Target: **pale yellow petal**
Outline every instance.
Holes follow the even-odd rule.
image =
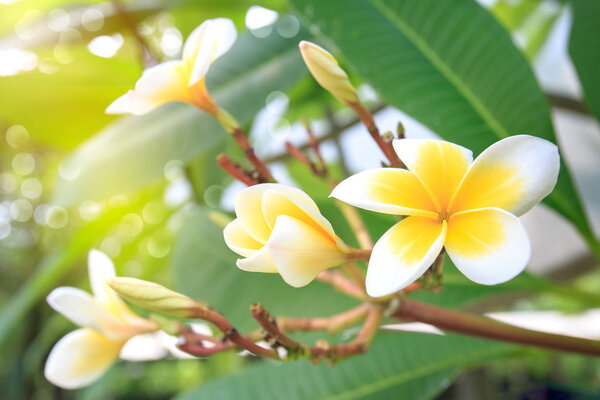
[[[502,283],[511,279],[520,273],[525,267],[530,257],[531,248],[528,236],[518,218],[506,211],[494,208],[475,210],[452,215],[448,223],[448,233],[446,239],[445,247],[450,257],[458,269],[470,279],[478,283],[490,285]]]
[[[318,229],[302,220],[285,215],[279,215],[277,219],[270,239],[267,244],[272,259],[283,279],[292,286],[299,287],[307,285],[321,272],[326,269],[343,263],[346,259],[346,254],[341,252],[335,241]]]
[[[439,212],[445,211],[458,186],[472,162],[472,152],[464,147],[445,141],[430,139],[402,139],[394,141],[393,145],[398,155],[408,168],[417,176],[431,196]]]
[[[223,232],[225,241],[228,247],[239,255],[246,257],[252,256],[263,247],[263,244],[255,240],[245,229],[238,218],[229,223],[225,228]]]
[[[190,101],[191,97],[188,89],[185,65],[180,61],[168,61],[145,70],[142,76],[137,82],[135,86],[135,92],[149,101],[151,101],[157,106],[173,101]]]
[[[270,189],[287,195],[303,203],[316,210],[319,210],[313,200],[305,193],[299,189],[287,185],[279,184],[266,183],[252,186],[240,191],[237,195],[234,201],[234,205],[236,213],[240,220],[240,222],[247,232],[257,241],[264,244],[268,239],[271,232],[271,229],[265,220],[262,209],[262,199],[264,192]]]
[[[81,327],[89,327],[107,334],[122,326],[123,322],[119,318],[108,311],[90,295],[88,293],[76,288],[68,287],[60,287],[52,291],[47,297],[47,301],[52,308],[63,315],[74,323]]]
[[[188,73],[188,85],[192,85],[204,78],[209,69],[211,63],[230,49],[236,39],[237,33],[234,25],[231,20],[224,18],[216,18],[204,22],[192,32],[184,44],[183,55],[183,60],[186,65]]]
[[[366,282],[367,293],[373,297],[381,297],[395,292],[402,289],[419,278],[433,263],[443,247],[447,229],[446,221],[439,223],[429,218],[412,216],[397,223],[384,234],[376,243],[369,261]]]
[[[560,167],[560,159],[557,146],[549,141],[537,137],[526,135],[518,135],[501,140],[488,148],[475,160],[468,171],[455,196],[450,207],[452,212],[456,212],[487,207],[497,207],[508,211],[518,216],[526,212],[550,193],[556,184]]]
[[[311,226],[316,230],[329,237],[334,241],[336,236],[331,225],[324,216],[321,215],[319,211],[303,202],[295,199],[287,194],[274,189],[271,189],[264,192],[262,199],[262,209],[265,220],[271,229],[274,229],[277,217],[281,215],[286,215],[298,219]]]
[[[413,173],[404,169],[392,168],[379,168],[360,172],[346,179],[336,186],[332,192],[331,196],[354,206],[377,212],[399,215],[416,215],[437,218],[436,208],[429,195],[421,183]]]
[[[91,287],[94,295],[94,300],[100,304],[104,309],[122,321],[122,325],[116,326],[110,330],[106,327],[103,328],[109,336],[117,337],[130,335],[151,330],[155,327],[153,324],[131,312],[127,306],[108,284],[109,280],[116,276],[114,266],[110,258],[100,251],[94,249],[89,252],[88,259],[88,267]]]
[[[278,272],[275,264],[271,257],[268,247],[266,245],[258,251],[253,255],[242,259],[238,259],[236,263],[237,267],[245,271],[253,272],[274,273]]]
[[[113,341],[93,330],[85,328],[74,331],[66,335],[54,346],[47,359],[44,372],[47,379],[55,385],[65,389],[75,389],[87,386],[102,376],[109,367],[117,360],[124,341]]]
[[[132,90],[129,90],[126,94],[118,98],[108,106],[105,112],[108,114],[125,114],[142,115],[151,111],[159,106],[160,104],[148,98],[144,97]]]

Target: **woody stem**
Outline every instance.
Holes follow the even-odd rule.
[[[430,324],[442,329],[458,333],[526,345],[531,345],[544,348],[588,355],[600,356],[600,342],[591,340],[530,330],[506,324],[480,315],[445,309],[410,299],[404,298],[392,316],[405,320],[416,321]]]

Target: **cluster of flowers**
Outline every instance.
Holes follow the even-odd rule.
[[[381,297],[397,292],[420,278],[444,249],[461,273],[475,282],[490,285],[509,281],[523,270],[531,256],[529,239],[518,217],[529,210],[551,192],[557,180],[560,164],[557,146],[547,141],[527,134],[504,138],[488,148],[474,160],[471,150],[442,140],[422,139],[401,139],[393,141],[393,148],[406,168],[379,168],[363,171],[348,178],[335,187],[330,196],[356,207],[404,217],[377,240],[367,263],[366,290],[371,297]],[[324,270],[355,260],[358,251],[344,243],[310,197],[300,189],[276,183],[262,183],[243,189],[235,199],[236,218],[224,229],[224,238],[229,248],[241,256],[236,265],[245,271],[279,273],[286,282],[295,287],[306,286]],[[135,335],[158,329],[154,323],[133,315],[105,282],[115,274],[109,259],[97,251],[90,254],[90,277],[95,298],[75,288],[59,288],[50,294],[47,301],[57,310],[83,328],[67,335],[55,346],[47,362],[46,377],[59,386],[70,388],[84,386],[100,376],[117,357],[125,341]],[[228,130],[237,122],[214,102],[206,88],[205,77],[211,63],[228,50],[235,40],[236,32],[232,22],[226,19],[207,20],[193,32],[185,43],[182,60],[166,62],[147,70],[131,90],[108,107],[107,112],[142,114],[170,101],[188,102],[217,118]],[[355,89],[332,55],[310,42],[300,42],[300,49],[307,66],[317,81],[343,103],[352,107],[359,102]]]

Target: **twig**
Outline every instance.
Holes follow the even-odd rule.
[[[586,115],[591,115],[586,105],[582,102],[578,100],[574,99],[570,97],[560,95],[547,93],[546,95],[552,107],[560,108],[571,111],[581,114]]]
[[[264,162],[259,159],[256,155],[253,148],[252,148],[244,131],[240,127],[235,127],[231,134],[234,139],[238,144],[245,155],[259,173],[264,181],[269,182],[275,182],[270,172]]]
[[[319,169],[314,162],[311,161],[307,155],[298,148],[291,143],[286,141],[285,145],[288,152],[292,157],[296,159],[303,164],[310,168],[312,173],[317,176],[322,176],[323,174],[322,170]]]
[[[259,183],[258,181],[248,174],[238,165],[232,162],[226,154],[220,154],[217,158],[217,162],[220,167],[224,170],[231,176],[236,179],[249,186],[255,185]]]
[[[159,58],[153,54],[147,42],[140,34],[137,27],[137,23],[121,2],[120,0],[112,0],[113,7],[119,15],[131,33],[135,38],[138,44],[142,58],[143,67],[149,67],[158,64]]]
[[[317,139],[320,144],[328,140],[335,138],[339,136],[348,129],[361,121],[357,118],[353,118],[353,119],[346,123],[342,125],[332,125],[331,129],[328,133],[321,137]],[[264,159],[266,163],[269,163],[286,160],[290,155],[287,151]],[[376,113],[380,111],[386,107],[381,104],[371,110],[372,113]],[[306,143],[298,147],[302,150],[304,150],[310,147],[310,143]]]
[[[308,144],[312,149],[319,162],[320,166],[321,174],[324,175],[328,175],[328,171],[326,163],[321,153],[320,148],[319,142],[311,128],[310,124],[307,119],[303,117],[301,121],[304,126],[307,133],[308,139]]]
[[[264,308],[260,303],[256,303],[251,308],[253,316],[265,331],[266,339],[274,341],[276,345],[284,347],[288,352],[288,357],[292,358],[307,357],[317,363],[323,359],[327,359],[331,364],[342,359],[358,354],[366,352],[379,326],[383,314],[381,308],[375,306],[369,305],[366,320],[356,338],[352,342],[332,345],[320,340],[315,346],[309,346],[302,344],[286,335],[280,328],[274,318]]]
[[[340,201],[336,199],[335,202],[336,205],[340,210],[346,219],[355,235],[359,244],[362,249],[372,249],[373,245],[372,239],[364,222],[357,209],[350,205],[346,203]]]
[[[223,342],[230,341],[254,354],[270,358],[279,360],[280,358],[277,352],[271,349],[266,349],[258,345],[252,340],[241,335],[224,316],[215,311],[205,307],[199,307],[191,310],[188,318],[201,319],[211,323],[217,327],[224,335]]]
[[[346,294],[351,297],[364,301],[373,301],[373,299],[367,296],[365,292],[361,289],[351,280],[344,275],[341,271],[337,270],[325,270],[318,275],[317,279],[322,282],[329,284],[335,289]]]
[[[530,330],[510,325],[479,315],[445,309],[406,298],[402,299],[398,308],[394,313],[394,317],[405,320],[422,322],[433,325],[439,328],[458,333],[526,345],[530,345],[555,350],[559,350],[586,355],[600,356],[600,342],[596,341]]]
[[[306,318],[284,317],[278,318],[277,322],[283,331],[289,332],[298,331],[304,331],[325,330],[332,335],[347,327],[354,325],[364,319],[370,308],[370,304],[364,303],[356,307],[335,315],[329,317],[319,318]]]
[[[389,161],[392,167],[401,168],[405,167],[399,158],[392,146],[391,140],[386,140],[380,135],[378,127],[376,125],[371,112],[360,103],[352,103],[348,105],[353,109],[367,129],[369,133],[386,157]]]

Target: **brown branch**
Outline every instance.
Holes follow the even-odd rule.
[[[340,270],[325,270],[318,275],[317,280],[331,285],[336,290],[344,293],[351,297],[364,301],[371,301],[375,300],[371,298],[350,279],[345,276]]]
[[[530,345],[549,349],[595,356],[600,356],[600,342],[591,340],[530,330],[506,324],[489,318],[474,314],[445,309],[406,298],[404,298],[392,316],[405,320],[422,322],[433,325],[439,328],[453,332],[526,345]]]
[[[586,105],[582,102],[573,98],[556,94],[552,94],[548,93],[547,96],[549,102],[552,107],[561,108],[570,111],[589,116],[590,113]]]
[[[325,161],[320,150],[320,144],[314,133],[311,128],[310,124],[307,119],[303,117],[301,121],[305,128],[308,138],[308,144],[312,149],[319,162],[321,175],[328,175],[328,169]]]
[[[373,242],[369,232],[359,212],[355,207],[336,199],[335,203],[344,216],[353,232],[354,233],[359,244],[362,249],[373,249]]]
[[[217,162],[220,167],[231,176],[237,180],[249,186],[255,185],[259,183],[258,181],[248,174],[238,165],[232,162],[226,154],[220,154],[217,158]]]
[[[301,150],[290,142],[286,142],[285,145],[288,152],[292,157],[296,159],[300,162],[308,167],[314,175],[319,176],[323,176],[322,171],[317,167],[315,163],[311,161],[307,155]]]
[[[369,133],[386,157],[389,161],[392,167],[401,168],[405,167],[401,161],[393,148],[391,140],[393,139],[393,134],[390,140],[385,139],[380,135],[378,127],[376,125],[371,112],[360,103],[352,103],[348,105],[353,109],[367,129]]]
[[[257,157],[252,146],[251,146],[245,133],[241,128],[235,127],[231,134],[234,139],[238,144],[245,155],[259,173],[261,175],[262,181],[269,182],[275,182],[270,172],[264,162]]]
[[[273,317],[264,308],[260,303],[256,303],[251,308],[253,316],[265,331],[266,339],[274,341],[276,345],[284,347],[288,352],[288,357],[294,358],[305,357],[309,358],[316,363],[323,359],[327,359],[331,363],[335,362],[354,355],[366,352],[379,326],[383,314],[381,308],[372,305],[368,305],[367,316],[366,320],[357,336],[351,342],[332,345],[320,340],[315,346],[307,346],[289,337],[282,331]]]
[[[190,310],[189,318],[200,319],[204,320],[213,324],[224,334],[223,341],[224,343],[229,341],[246,350],[254,354],[270,358],[279,360],[280,358],[277,352],[271,349],[266,349],[258,345],[251,339],[241,335],[224,316],[215,311],[205,307],[200,307]]]
[[[340,136],[344,132],[361,121],[357,118],[353,118],[352,120],[342,125],[337,126],[333,126],[329,132],[323,136],[317,139],[318,143],[322,143],[328,140],[336,138]],[[289,156],[287,151],[264,159],[266,163],[269,163],[286,160]],[[385,108],[385,105],[380,104],[371,110],[372,113],[376,113],[380,111]],[[305,150],[310,147],[310,142],[298,147],[302,150]]]
[[[141,35],[138,30],[137,23],[132,16],[127,10],[120,0],[112,0],[112,5],[131,33],[135,38],[139,48],[144,67],[150,67],[158,64],[159,58],[151,51],[150,47],[146,41]]]
[[[281,317],[276,321],[282,330],[287,332],[300,331],[306,331],[323,330],[332,335],[347,327],[354,325],[364,319],[370,308],[370,304],[364,303],[356,307],[335,315],[329,317],[317,318],[307,318]]]

